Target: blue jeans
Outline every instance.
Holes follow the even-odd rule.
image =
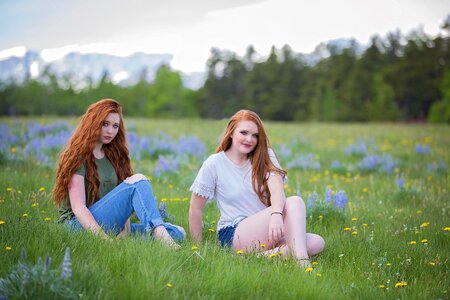
[[[131,184],[123,182],[117,186],[106,195],[88,208],[97,222],[106,232],[116,235],[122,231],[126,222],[133,212],[135,212],[141,224],[132,224],[131,229],[132,233],[136,233],[145,234],[150,232],[157,226],[162,225],[166,228],[168,232],[173,238],[179,240],[185,237],[176,227],[169,223],[164,223],[161,216],[154,197],[149,180],[141,180]],[[75,216],[73,219],[63,222],[74,230],[84,229]]]

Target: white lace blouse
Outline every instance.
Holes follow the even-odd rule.
[[[238,166],[229,159],[223,151],[211,155],[203,164],[194,182],[190,188],[191,192],[208,199],[216,199],[221,216],[217,226],[217,230],[229,226],[233,226],[245,218],[267,207],[262,203],[253,189],[252,184],[252,167],[249,159],[244,166]],[[272,161],[277,167],[281,168],[272,149],[269,149],[269,155]]]

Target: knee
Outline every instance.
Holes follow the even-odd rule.
[[[321,253],[324,249],[325,245],[325,241],[320,235],[314,234],[313,234],[311,239],[308,240],[308,244],[309,252],[312,254],[310,255],[315,255]]]
[[[125,179],[124,182],[128,184],[133,184],[141,182],[148,182],[148,180],[146,176],[142,174],[138,173],[137,173]]]
[[[305,209],[305,204],[303,200],[300,196],[291,196],[286,199],[285,209],[288,211],[293,209],[294,210],[300,210],[304,211]]]

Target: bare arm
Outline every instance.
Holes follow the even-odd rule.
[[[91,231],[95,234],[101,237],[107,239],[111,239],[102,229],[96,221],[92,214],[86,206],[86,197],[85,192],[84,177],[80,175],[74,174],[68,186],[70,203],[73,211],[77,219],[84,228]]]
[[[190,203],[189,214],[189,223],[190,233],[191,239],[195,242],[202,242],[202,214],[204,206],[208,199],[200,196],[192,192]]]
[[[284,208],[286,200],[284,189],[283,180],[281,175],[276,173],[272,173],[269,177],[267,182],[269,190],[271,194],[271,201],[272,213],[270,218],[269,227],[269,240],[275,243],[279,241],[284,235],[284,221],[283,223]]]

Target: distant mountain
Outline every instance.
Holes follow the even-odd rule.
[[[22,57],[12,56],[0,60],[0,82],[16,81],[21,82],[28,78],[36,78],[47,69],[61,79],[70,78],[72,85],[79,88],[84,87],[89,79],[96,84],[106,74],[116,84],[125,86],[134,84],[143,79],[150,83],[154,82],[156,71],[163,65],[169,65],[174,57],[170,54],[155,54],[135,53],[129,56],[123,57],[105,54],[72,52],[57,60],[47,62],[40,52],[27,50]],[[319,44],[312,53],[298,55],[310,66],[314,66],[322,59],[328,57],[333,53],[340,53],[347,48],[353,48],[357,56],[365,51],[366,47],[351,39],[337,39]],[[206,79],[206,72],[184,73],[180,71],[184,86],[191,89],[196,90],[202,87]]]
[[[92,80],[95,84],[106,74],[113,82],[124,86],[134,84],[143,79],[151,84],[154,81],[157,70],[163,65],[170,65],[173,56],[169,54],[155,54],[135,53],[129,56],[123,57],[105,54],[88,53],[84,54],[76,52],[69,53],[60,59],[48,62],[43,59],[41,53],[34,51],[26,51],[25,55],[21,57],[13,56],[0,60],[0,82],[7,82],[12,80],[21,82],[27,78],[36,78],[47,69],[59,78],[70,78],[73,85],[81,88],[86,84],[86,80]],[[203,72],[186,73],[180,72],[185,87],[193,89],[198,89],[204,84],[205,76]]]
[[[357,41],[353,39],[336,39],[320,43],[315,49],[312,53],[306,54],[301,54],[301,56],[306,63],[310,66],[313,66],[323,59],[329,57],[332,53],[336,54],[340,54],[345,49],[352,48],[357,56],[362,55],[367,48],[367,46],[361,44]]]

